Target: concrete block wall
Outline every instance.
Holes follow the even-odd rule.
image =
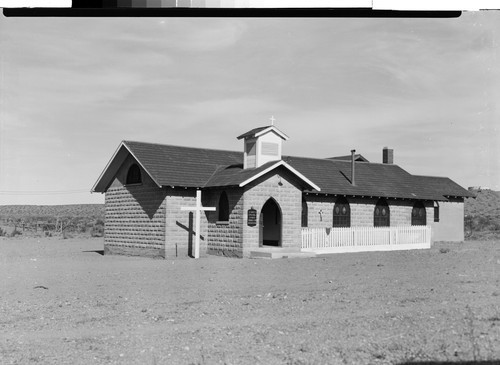
[[[308,227],[313,228],[321,228],[332,227],[333,223],[333,209],[337,200],[341,196],[323,195],[318,195],[309,194],[305,195],[308,206]],[[354,227],[373,227],[373,212],[378,199],[372,198],[360,198],[346,197],[351,210],[351,226]]]
[[[300,249],[301,245],[301,216],[302,194],[300,183],[295,176],[290,173],[284,168],[280,168],[270,172],[244,187],[243,202],[243,257],[249,256],[251,250],[259,247],[259,216],[264,204],[269,198],[273,198],[280,207],[282,217],[281,238],[281,246],[284,248],[291,248]],[[253,227],[248,226],[248,209],[254,208],[257,212],[257,225]]]
[[[316,228],[331,227],[333,219],[333,209],[335,201],[337,198],[331,195],[327,196],[323,195],[305,194],[304,197],[306,201],[308,209],[308,228]]]
[[[407,226],[411,225],[411,215],[414,203],[415,202],[404,200],[387,200],[390,210],[390,226]]]
[[[165,192],[158,187],[141,168],[142,184],[125,185],[126,175],[129,168],[134,161],[130,156],[122,165],[110,187],[105,194],[105,253],[152,256],[164,256],[165,208],[164,209]]]
[[[216,211],[207,212],[208,224],[208,232],[207,253],[209,254],[233,257],[243,257],[243,188],[229,188],[227,189],[220,189],[204,191],[203,205],[208,206],[217,207]],[[218,208],[220,195],[225,191],[228,197],[229,209],[229,220],[226,222],[220,222],[218,219],[219,215]]]
[[[347,198],[350,204],[351,210],[351,226],[356,227],[374,227],[374,210],[376,205],[378,201],[378,198]],[[393,222],[391,202],[388,201],[391,217],[391,225],[394,225]]]
[[[181,207],[196,207],[196,189],[166,188],[166,224],[165,251],[166,257],[185,257],[194,255],[195,231],[196,222],[195,221],[195,212],[181,210]],[[200,256],[205,256],[207,251],[208,223],[207,216],[207,212],[201,212],[201,220],[200,229],[201,233],[200,242]],[[204,193],[202,192],[202,202]]]
[[[412,212],[415,201],[407,200],[387,200],[390,208],[391,220],[391,226],[406,226],[411,225],[412,217]],[[434,216],[433,205],[433,201],[423,201],[424,205],[426,209],[426,219],[427,225],[431,225],[433,221]]]
[[[329,195],[327,196],[323,195],[305,194],[305,198],[308,205],[308,227],[313,228],[318,228],[331,227],[333,223],[333,210],[335,203],[339,197]],[[373,227],[374,223],[374,210],[379,198],[346,197],[349,203],[351,211],[351,227]],[[406,226],[411,225],[411,217],[414,201],[408,200],[401,200],[387,199],[390,211],[390,226]],[[428,226],[433,220],[434,214],[432,202],[425,202]]]

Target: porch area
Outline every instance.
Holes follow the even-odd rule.
[[[325,228],[302,228],[301,235],[301,252],[313,252],[317,254],[375,251],[410,250],[417,249],[429,249],[431,246],[431,226],[399,226],[395,227],[359,227]]]

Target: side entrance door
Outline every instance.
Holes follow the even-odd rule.
[[[281,246],[282,226],[282,216],[281,211],[279,206],[274,199],[271,198],[266,201],[261,211],[260,217],[259,228],[260,244],[263,246]]]

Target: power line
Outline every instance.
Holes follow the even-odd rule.
[[[90,190],[86,189],[76,189],[72,190],[65,190],[43,191],[0,191],[0,195],[58,195],[73,194],[90,193]]]

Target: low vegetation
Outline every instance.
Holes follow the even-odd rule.
[[[80,204],[78,205],[61,205],[47,206],[25,205],[12,205],[0,206],[0,236],[8,236],[13,237],[18,235],[37,236],[44,236],[51,237],[55,235],[60,235],[64,238],[68,238],[77,235],[82,236],[101,237],[104,233],[104,205],[98,204]]]
[[[464,220],[465,234],[466,239],[471,240],[487,240],[500,238],[500,192],[484,189],[486,190],[475,190],[476,198],[469,198],[465,200],[465,216]]]

